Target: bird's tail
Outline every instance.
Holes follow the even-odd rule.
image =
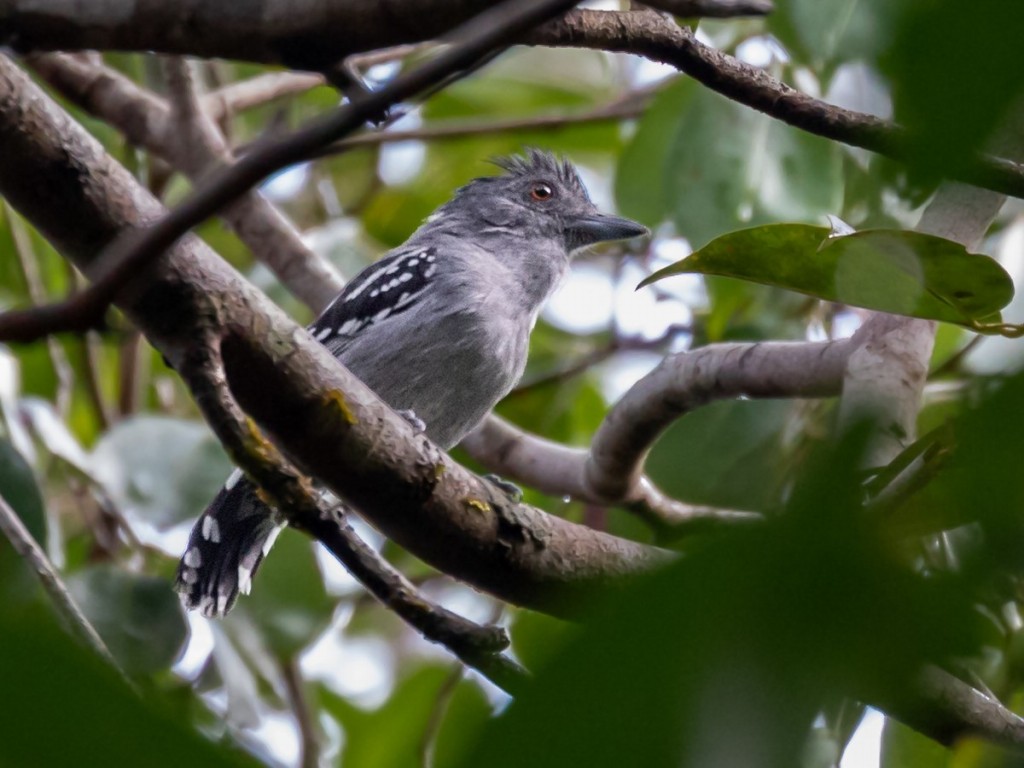
[[[233,607],[239,593],[249,593],[253,576],[284,524],[280,516],[258,499],[253,483],[236,471],[193,526],[185,553],[179,564],[174,586],[187,609],[197,609],[206,617],[222,617]]]

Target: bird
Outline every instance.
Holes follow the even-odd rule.
[[[543,305],[567,275],[573,256],[595,244],[647,235],[647,229],[638,222],[600,212],[591,200],[574,164],[547,151],[531,148],[522,153],[492,160],[501,173],[474,179],[460,188],[403,243],[360,272],[308,328],[309,333],[392,408],[407,418],[439,447],[449,450],[471,431],[519,380],[526,366],[530,335]],[[256,486],[237,468],[195,523],[176,574],[175,586],[186,608],[219,618],[231,609],[240,593],[249,593],[255,573],[285,523],[285,517],[259,499]]]

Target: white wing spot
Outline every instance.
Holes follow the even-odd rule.
[[[315,337],[317,341],[321,341],[321,342],[331,335],[332,331],[331,327],[325,327],[318,332]]]
[[[203,538],[213,543],[220,543],[220,535],[219,524],[214,517],[208,515],[203,518],[201,533]]]
[[[262,550],[265,557],[269,552],[283,528],[283,526],[278,526],[271,531],[264,542]]]
[[[382,320],[389,316],[392,310],[391,308],[384,308],[374,316],[374,322]]]
[[[252,573],[250,569],[241,565],[238,568],[238,588],[241,593],[246,595],[250,594],[252,585]]]
[[[342,336],[348,335],[354,332],[358,329],[362,322],[361,318],[353,318],[346,321],[338,330],[338,334]]]
[[[202,564],[202,559],[201,554],[198,548],[194,547],[187,551],[183,559],[183,562],[188,568],[192,569],[199,568]]]
[[[186,568],[181,571],[179,578],[182,582],[189,585],[195,584],[198,580],[198,575],[194,569]]]
[[[427,278],[431,277],[435,273],[437,268],[437,264],[431,264],[424,272],[424,277]]]
[[[235,469],[231,474],[225,483],[224,488],[228,491],[232,490],[243,477],[243,472],[239,469]]]

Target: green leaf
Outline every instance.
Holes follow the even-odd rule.
[[[646,462],[646,469],[656,484],[672,496],[693,503],[740,509],[763,509],[775,501],[785,455],[781,449],[780,434],[792,414],[792,405],[784,401],[737,401],[715,403],[692,412],[675,422],[653,448]]]
[[[1014,295],[1012,280],[998,263],[985,255],[969,253],[963,246],[939,237],[901,230],[872,230],[831,238],[829,228],[797,224],[775,224],[733,232],[721,237],[677,263],[656,272],[641,283],[641,287],[674,274],[695,273],[722,275],[790,289],[829,301],[894,313],[970,326],[997,313]]]
[[[886,718],[882,734],[881,755],[880,768],[946,768],[951,764],[952,754],[949,749],[891,718]]]
[[[617,169],[615,183],[616,206],[623,215],[641,222],[653,228],[669,217],[669,204],[666,186],[665,172],[679,129],[680,116],[687,108],[700,86],[688,78],[680,78],[656,97],[639,121],[635,135],[622,152]]]
[[[879,13],[871,5],[860,0],[779,0],[775,6],[775,11],[766,18],[766,28],[777,37],[798,62],[808,66],[817,74],[827,77],[843,62],[874,52],[879,44]]]
[[[839,145],[797,130],[691,83],[682,83],[665,90],[656,99],[620,163],[620,178],[616,188],[618,207],[626,214],[654,226],[666,215],[672,218],[679,233],[694,243],[702,244],[739,226],[781,220],[819,221],[824,214],[836,213],[842,206],[842,163]]]
[[[334,602],[327,594],[322,575],[316,562],[311,541],[304,535],[285,528],[254,581],[251,595],[240,600],[239,605],[262,629],[268,646],[281,659],[291,659],[304,648],[314,642],[331,618]]]
[[[431,664],[417,669],[402,680],[384,705],[372,712],[366,712],[334,693],[324,690],[321,694],[325,708],[342,724],[346,734],[343,764],[367,768],[417,768],[423,764],[420,757],[424,737],[440,704],[438,696],[446,686],[452,673],[452,666]],[[456,755],[462,756],[472,746],[466,742],[486,721],[487,708],[475,683],[461,681],[437,742],[437,765],[452,765]],[[449,723],[449,716],[456,718]]]
[[[981,150],[1002,122],[1012,119],[1024,87],[1019,71],[1020,53],[1020,31],[1024,26],[1024,4],[1002,0],[979,0],[971,4],[968,12],[963,4],[949,0],[912,0],[902,3],[874,0],[873,5],[893,8],[887,12],[895,17],[891,44],[881,58],[882,68],[891,78],[896,119],[915,135],[908,147],[915,165],[937,176],[943,171],[971,162],[976,151]],[[950,55],[950,41],[955,41],[956,55]]]
[[[0,765],[17,767],[75,765],[84,768],[116,766],[144,766],[154,768],[258,766],[256,759],[213,743],[172,715],[168,701],[149,692],[140,693],[129,689],[108,664],[70,637],[43,609],[30,614],[10,613],[8,604],[0,604],[0,675],[6,694],[0,698]]]
[[[22,456],[7,439],[0,439],[0,496],[15,512],[37,543],[46,549],[47,525],[43,500],[32,468]],[[0,602],[9,601],[22,602],[37,595],[38,581],[24,560],[14,549],[4,535],[0,533]]]
[[[45,548],[47,531],[44,504],[34,473],[31,467],[8,440],[0,438],[0,495],[16,512],[32,536],[41,547]]]
[[[200,422],[146,414],[120,422],[101,438],[93,453],[97,474],[112,497],[118,504],[130,509],[157,527],[168,527],[196,516],[216,493],[231,470],[231,465],[219,444],[212,437],[207,427]]]
[[[188,633],[186,622],[177,597],[170,588],[166,579],[135,574],[110,566],[98,566],[78,572],[67,578],[68,588],[85,615],[95,627],[117,661],[130,675],[145,675],[168,669],[178,657]]]

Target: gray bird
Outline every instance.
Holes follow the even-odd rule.
[[[357,275],[308,330],[390,406],[421,426],[436,444],[447,450],[461,440],[519,380],[527,359],[529,336],[542,306],[566,274],[573,255],[592,244],[641,236],[648,231],[636,222],[598,213],[572,164],[537,150],[495,162],[505,173],[471,181],[425,221],[406,242]],[[206,616],[222,616],[233,606],[239,592],[248,593],[255,572],[285,521],[257,498],[254,485],[237,469],[195,524],[174,584],[187,608],[197,608]]]

